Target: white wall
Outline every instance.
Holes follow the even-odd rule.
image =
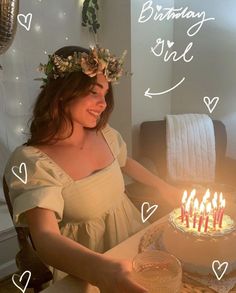
[[[125,60],[125,70],[131,72],[131,43],[130,36],[131,32],[130,25],[130,1],[124,0],[101,0],[101,29],[99,35],[99,43],[104,47],[109,48],[111,52],[119,56],[126,50],[128,51]],[[131,146],[132,142],[131,133],[132,129],[131,114],[131,78],[130,75],[122,77],[119,83],[113,86],[115,101],[115,107],[111,117],[110,124],[121,133],[127,144],[129,154],[131,154]]]
[[[187,64],[183,62],[175,62],[173,66],[173,72],[172,83],[174,84],[179,78],[179,76],[186,76],[186,80],[183,86],[179,87],[172,92],[172,113],[206,113],[214,119],[222,120],[226,125],[228,137],[228,147],[227,152],[230,157],[236,158],[236,137],[235,133],[236,125],[236,101],[235,97],[236,89],[236,20],[235,16],[236,4],[234,0],[223,1],[209,0],[205,1],[183,0],[175,0],[175,8],[188,6],[192,11],[206,11],[207,17],[214,17],[215,21],[206,22],[198,34],[191,38],[187,37],[186,31],[189,26],[195,22],[192,20],[176,20],[174,26],[174,38],[177,51],[181,52],[183,47],[190,41],[195,42],[191,51],[194,57],[192,61]],[[215,109],[211,115],[203,102],[203,96],[213,97],[218,96],[220,99]]]
[[[151,99],[143,95],[148,87],[151,92],[159,92],[170,88],[172,80],[172,62],[164,62],[163,58],[155,56],[151,51],[151,47],[155,46],[157,38],[167,39],[172,40],[173,36],[173,21],[156,22],[151,19],[142,23],[138,22],[140,16],[142,11],[143,5],[146,1],[140,0],[131,0],[131,45],[132,65],[131,69],[133,74],[132,79],[132,120],[133,142],[133,153],[135,157],[138,153],[138,141],[140,124],[144,121],[157,120],[163,119],[166,114],[170,113],[171,93],[167,93],[159,96],[155,96]],[[174,0],[154,0],[152,6],[155,8],[157,4],[165,6],[173,6]],[[143,12],[143,20],[148,18],[148,12]]]
[[[138,156],[139,130],[140,125],[143,121],[163,119],[166,114],[170,112],[171,93],[150,99],[144,96],[146,89],[150,87],[151,91],[161,91],[170,87],[172,80],[172,62],[165,63],[162,58],[158,58],[150,52],[150,48],[155,45],[156,38],[160,37],[172,40],[173,36],[173,21],[164,22],[157,24],[152,21],[148,21],[145,23],[139,23],[138,21],[143,5],[146,1],[138,0],[123,0],[119,1],[113,0],[105,0],[101,1],[101,30],[99,36],[102,45],[109,48],[118,55],[125,49],[129,50],[126,58],[125,67],[131,74],[123,78],[119,84],[114,86],[115,94],[115,108],[111,118],[111,125],[120,131],[127,144],[129,153],[134,157]],[[153,0],[153,4],[154,8],[157,3],[164,5],[164,4],[173,5],[174,0],[162,1]]]

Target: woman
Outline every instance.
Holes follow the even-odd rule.
[[[169,193],[173,192],[172,188],[159,178],[155,176],[135,161],[127,157],[126,145],[118,132],[109,126],[107,122],[113,108],[113,99],[111,83],[119,78],[122,72],[122,66],[123,60],[110,55],[109,51],[96,47],[92,50],[88,50],[78,47],[64,47],[50,57],[48,64],[40,66],[48,77],[44,80],[45,84],[36,102],[30,129],[31,136],[26,145],[18,147],[12,155],[7,165],[5,174],[14,210],[14,221],[17,226],[28,225],[35,246],[38,254],[42,260],[53,268],[54,280],[60,279],[63,275],[62,271],[85,280],[94,285],[98,286],[102,292],[120,292],[139,293],[147,291],[130,279],[131,266],[129,262],[109,258],[101,253],[116,245],[144,227],[140,214],[124,193],[124,183],[121,170],[136,180],[157,188],[161,193]],[[18,179],[12,171],[12,167],[16,169],[23,161],[27,169],[27,182],[22,182],[19,177],[23,172],[19,170]]]

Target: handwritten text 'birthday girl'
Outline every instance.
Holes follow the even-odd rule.
[[[211,20],[215,20],[215,18],[206,18],[206,12],[204,11],[199,12],[195,12],[191,10],[190,11],[188,7],[182,8],[184,7],[178,8],[171,7],[169,8],[164,8],[160,5],[156,5],[156,7],[153,7],[153,2],[154,1],[150,0],[144,3],[138,20],[139,23],[144,23],[152,19],[155,21],[169,20],[180,19],[178,18],[186,19],[195,18],[200,20],[198,21],[190,27],[187,31],[188,36],[192,37],[198,33],[202,27],[204,23]]]

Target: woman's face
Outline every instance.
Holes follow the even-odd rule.
[[[84,127],[92,128],[96,127],[97,123],[99,120],[100,116],[106,107],[105,95],[106,95],[109,88],[108,82],[103,74],[98,74],[96,84],[91,88],[89,93],[85,96],[79,98],[72,101],[69,107],[69,110],[71,114],[72,119],[75,125],[77,123]]]

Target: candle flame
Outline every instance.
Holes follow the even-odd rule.
[[[212,201],[213,208],[216,209],[217,209],[217,200],[215,196]]]
[[[196,194],[196,189],[193,189],[190,194],[190,198],[193,199],[194,199],[194,198]]]
[[[205,203],[201,202],[200,207],[200,213],[203,213],[205,208],[204,204]]]
[[[208,188],[203,198],[203,201],[205,204],[210,197],[210,191]]]
[[[217,202],[218,197],[218,193],[216,191],[214,194],[214,198],[216,201]]]
[[[209,202],[206,207],[206,212],[209,214],[211,212],[212,206],[211,208],[211,203]]]
[[[185,207],[186,212],[189,212],[190,210],[191,200],[188,199],[188,200]]]
[[[188,194],[187,196],[187,191],[185,190],[183,194],[182,200],[182,204],[184,204],[186,202],[187,198]]]
[[[197,211],[199,207],[199,202],[197,198],[194,200],[194,210]]]
[[[221,203],[223,199],[223,193],[221,192],[219,196],[220,200],[219,198],[220,202]]]
[[[225,199],[222,199],[221,204],[220,203],[221,208],[225,208],[226,204],[226,203]]]

